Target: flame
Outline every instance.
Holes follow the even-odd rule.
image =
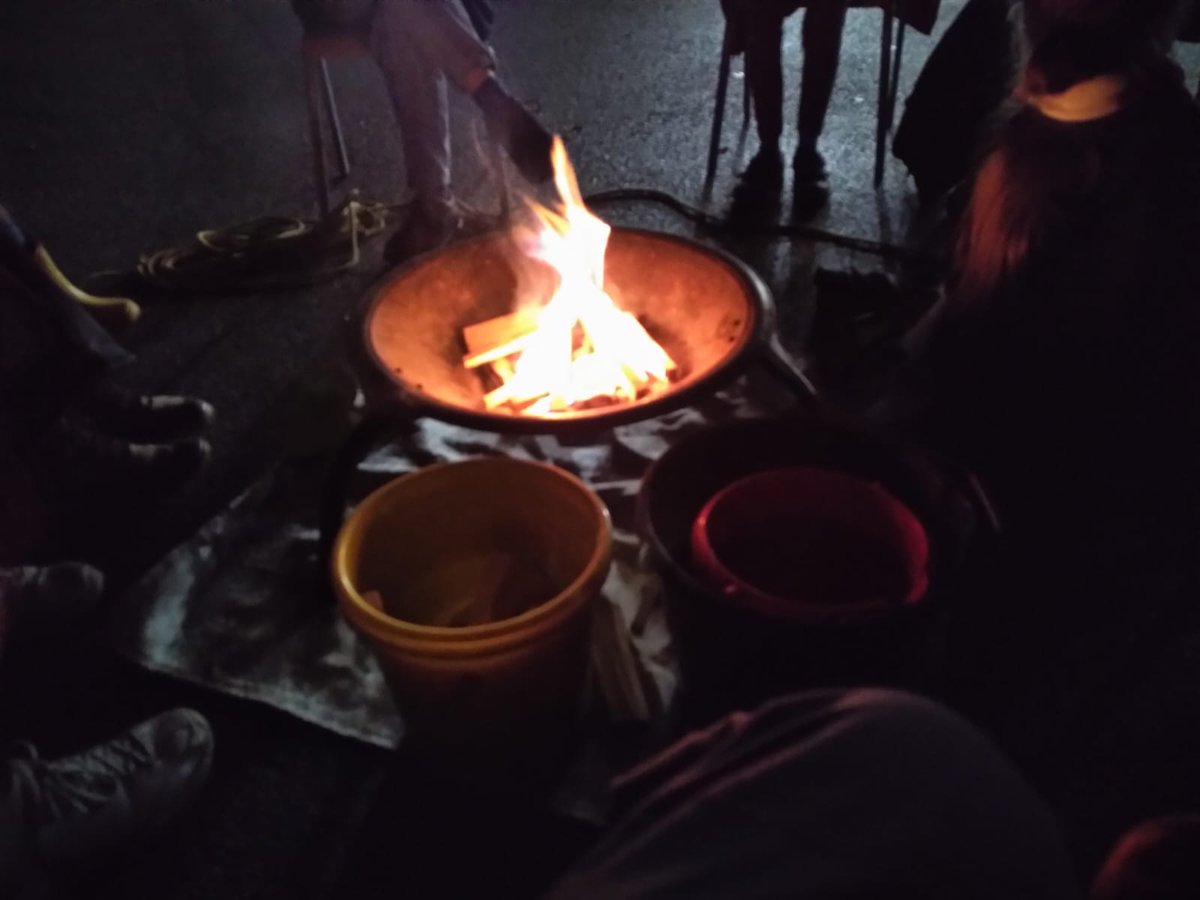
[[[649,391],[668,384],[677,367],[663,348],[649,335],[636,316],[620,309],[604,288],[606,248],[612,228],[585,208],[574,171],[561,139],[556,136],[551,156],[560,206],[556,211],[529,200],[535,224],[521,235],[524,253],[550,267],[557,278],[553,293],[537,314],[534,332],[521,340],[522,349],[510,364],[495,367],[503,385],[488,396],[488,407],[509,403],[531,414],[549,414],[600,401],[632,401]]]

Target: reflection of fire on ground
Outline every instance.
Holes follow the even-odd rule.
[[[526,255],[555,274],[549,296],[520,298],[516,312],[465,327],[463,333],[467,349],[463,365],[480,373],[488,390],[483,401],[488,409],[535,415],[547,415],[637,400],[667,388],[679,374],[677,365],[634,315],[620,309],[604,288],[604,265],[610,227],[586,209],[562,141],[556,138],[553,151],[555,182],[562,207],[556,211],[529,200],[535,223],[521,228],[515,236]]]

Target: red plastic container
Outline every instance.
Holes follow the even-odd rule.
[[[838,471],[815,467],[790,467],[759,472],[729,484],[704,504],[692,527],[691,545],[695,570],[728,601],[774,618],[801,623],[823,622],[834,616],[841,622],[866,621],[895,613],[900,606],[918,604],[928,592],[930,547],[924,528],[914,513],[878,483]]]

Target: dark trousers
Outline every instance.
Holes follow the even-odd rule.
[[[0,564],[25,561],[47,521],[32,471],[38,435],[62,415],[65,405],[79,392],[105,376],[113,368],[130,360],[131,356],[72,299],[64,295],[31,258],[32,243],[0,205]]]
[[[814,146],[822,131],[837,72],[841,46],[841,38],[848,0],[762,0],[762,2],[733,2],[728,4],[726,13],[741,16],[746,56],[746,71],[752,96],[760,144],[768,148],[779,144],[783,128],[782,105],[783,93],[782,62],[783,24],[786,18],[799,9],[805,7],[802,36],[803,64],[801,95],[798,116],[799,139],[802,144]]]
[[[33,421],[40,423],[55,418],[71,394],[132,358],[81,306],[62,293],[51,279],[32,260],[33,243],[0,205],[0,412],[7,418],[4,422],[11,430]],[[23,422],[13,422],[11,416],[23,417]]]
[[[600,845],[549,894],[553,900],[672,898],[820,898],[1021,900],[1061,900],[1079,895],[1051,813],[993,745],[963,719],[930,701],[891,690],[810,691],[773,701],[755,712],[733,714],[705,731],[693,734],[619,781],[616,797],[627,809]]]

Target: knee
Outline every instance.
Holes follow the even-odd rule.
[[[831,692],[823,700],[838,732],[847,736],[854,734],[897,750],[909,745],[920,748],[921,755],[945,752],[954,754],[964,747],[987,748],[987,742],[975,727],[946,707],[930,699],[901,690],[886,688],[855,688]]]

